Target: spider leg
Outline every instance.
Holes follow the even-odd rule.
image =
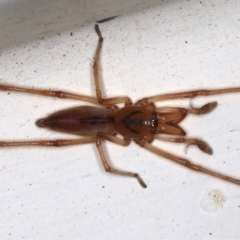
[[[50,97],[54,97],[61,98],[77,100],[91,103],[96,104],[98,104],[97,98],[83,95],[70,93],[68,92],[51,90],[35,89],[28,88],[15,86],[0,84],[0,90],[7,91],[11,91],[20,92],[38,95]]]
[[[138,101],[137,104],[148,104],[153,102],[169,100],[178,99],[182,99],[187,98],[192,99],[199,96],[206,96],[222,94],[231,93],[235,93],[240,92],[240,88],[238,87],[234,88],[227,88],[211,90],[204,90],[206,89],[200,90],[189,91],[174,93],[166,94],[162,94],[144,98]]]
[[[60,147],[65,146],[82,144],[91,143],[95,142],[96,137],[95,136],[93,137],[86,137],[78,139],[68,139],[52,140],[48,140],[30,141],[8,141],[4,142],[0,141],[0,147],[10,147],[29,146],[34,146],[53,147]]]
[[[140,184],[143,188],[146,188],[147,186],[143,180],[139,175],[138,173],[130,172],[125,172],[127,171],[113,169],[109,164],[107,160],[101,145],[102,145],[102,139],[104,139],[123,146],[127,146],[129,145],[131,140],[129,139],[122,139],[112,135],[105,133],[99,133],[96,138],[96,144],[100,155],[102,160],[102,162],[106,171],[111,173],[123,176],[132,177],[137,179]]]
[[[157,155],[165,158],[181,165],[192,170],[204,173],[208,175],[210,175],[216,178],[217,178],[230,182],[240,185],[240,179],[233,178],[231,177],[206,168],[192,163],[188,160],[177,156],[160,149],[152,145],[145,141],[139,140],[141,141],[136,141],[137,144],[151,152],[157,154]]]
[[[99,39],[95,55],[93,67],[95,84],[96,86],[96,96],[99,103],[99,104],[106,105],[113,105],[121,103],[125,103],[125,105],[131,105],[132,103],[129,97],[120,97],[108,98],[106,99],[102,98],[102,93],[100,85],[99,70],[99,64],[101,51],[103,43],[103,38],[100,30],[98,25],[95,25],[95,30],[99,38]]]

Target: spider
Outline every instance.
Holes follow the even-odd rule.
[[[155,102],[160,101],[185,98],[192,99],[198,96],[207,96],[219,94],[232,93],[240,92],[240,88],[229,88],[210,90],[200,90],[158,95],[145,98],[139,100],[133,104],[130,98],[125,96],[103,99],[100,85],[99,72],[99,63],[103,40],[101,32],[98,25],[95,25],[95,30],[99,38],[94,60],[93,68],[96,91],[96,98],[67,92],[25,88],[0,84],[0,90],[21,92],[45,96],[79,100],[98,105],[97,107],[93,106],[81,106],[63,110],[54,113],[45,118],[36,121],[37,126],[43,128],[48,128],[52,130],[82,136],[78,139],[47,140],[33,141],[0,142],[0,147],[33,146],[39,146],[58,147],[91,143],[95,143],[99,152],[105,171],[115,174],[129,177],[136,178],[142,187],[148,187],[138,173],[114,169],[110,166],[102,148],[102,141],[106,140],[122,146],[128,146],[132,140],[141,147],[157,155],[184,166],[192,170],[201,172],[239,185],[240,180],[217,172],[192,163],[188,160],[177,156],[152,145],[154,139],[165,141],[197,146],[202,151],[208,154],[212,154],[212,149],[207,143],[198,139],[185,138],[186,133],[178,124],[189,114],[196,114],[198,115],[210,113],[217,105],[216,101],[209,103],[199,108],[192,107],[188,108],[172,107],[156,107]],[[121,103],[125,104],[121,109],[116,105]]]

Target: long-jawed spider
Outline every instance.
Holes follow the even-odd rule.
[[[208,144],[198,139],[185,138],[186,133],[178,124],[189,114],[205,114],[211,112],[217,105],[216,101],[206,104],[200,108],[160,107],[155,107],[155,102],[160,101],[185,98],[192,99],[198,96],[207,96],[221,94],[240,92],[240,88],[227,88],[215,90],[200,90],[158,95],[142,99],[133,104],[130,98],[125,96],[121,97],[107,98],[102,98],[99,75],[99,60],[103,42],[103,38],[98,25],[95,25],[95,30],[99,38],[93,66],[95,84],[96,86],[96,98],[67,92],[25,88],[0,84],[0,90],[21,92],[45,96],[79,100],[102,106],[101,107],[85,106],[81,106],[60,111],[54,113],[45,118],[36,121],[36,126],[47,128],[56,131],[83,136],[78,139],[45,140],[33,141],[0,142],[0,147],[35,146],[59,147],[73,145],[91,143],[95,143],[99,152],[102,162],[106,171],[114,174],[136,178],[142,187],[148,187],[138,173],[122,171],[112,168],[108,163],[101,145],[103,140],[106,140],[124,146],[128,146],[132,140],[143,148],[162,157],[184,166],[192,170],[197,171],[240,185],[240,180],[236,179],[206,168],[192,163],[188,160],[167,152],[151,144],[154,139],[197,146],[200,150],[208,154],[212,154],[212,150]],[[117,104],[123,103],[124,107],[118,108]]]

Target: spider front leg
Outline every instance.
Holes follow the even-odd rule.
[[[137,143],[137,144],[151,152],[166,159],[170,160],[183,166],[192,170],[201,172],[214,177],[217,178],[233,183],[240,185],[240,179],[233,178],[228,176],[206,168],[192,163],[188,160],[177,156],[160,149],[152,145],[145,141],[141,140],[135,142]]]
[[[152,102],[162,101],[178,99],[182,99],[187,98],[192,99],[198,96],[207,96],[223,94],[231,93],[235,93],[240,92],[240,88],[238,87],[234,88],[227,88],[211,90],[198,90],[182,92],[166,94],[162,94],[144,98],[138,101],[137,104],[144,105],[148,104]]]
[[[100,56],[103,43],[103,38],[100,30],[98,25],[96,23],[95,28],[95,30],[99,38],[99,39],[95,55],[93,67],[95,84],[96,86],[96,96],[99,103],[99,104],[106,105],[113,105],[121,103],[125,103],[125,105],[132,105],[132,103],[129,97],[120,97],[108,98],[106,99],[102,98],[102,93],[100,85],[99,68]]]
[[[232,93],[236,93],[240,92],[240,87],[235,87],[237,88],[227,88],[211,90],[198,90],[182,92],[175,93],[163,94],[153,96],[141,99],[135,103],[135,105],[142,106],[146,105],[160,101],[174,100],[177,99],[184,99],[189,98],[187,99],[192,99],[199,96],[207,96],[223,94]],[[178,109],[178,111],[186,111],[187,113],[196,114],[205,114],[210,112],[216,108],[217,104],[217,102],[211,102],[207,104],[206,104],[200,108],[196,108],[191,105],[191,108],[187,109],[179,108],[171,108],[175,111]]]

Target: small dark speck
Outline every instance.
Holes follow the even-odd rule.
[[[102,186],[102,188],[105,188],[105,186]]]
[[[212,233],[209,233],[209,235],[212,235]]]
[[[188,43],[186,40],[185,43]]]
[[[58,33],[59,37],[61,34],[62,33]]]
[[[73,36],[73,33],[71,31],[70,36]]]

